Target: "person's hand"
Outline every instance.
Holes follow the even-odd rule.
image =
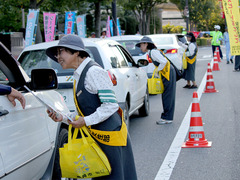
[[[48,115],[53,121],[57,122],[61,122],[63,120],[63,116],[61,114],[57,114],[57,113],[53,111],[47,110]]]
[[[20,92],[13,88],[11,88],[11,93],[7,95],[8,100],[12,103],[15,108],[16,104],[15,99],[19,100],[19,101],[21,104],[24,110],[25,108],[25,104],[26,102],[24,97]]]
[[[73,125],[71,126],[75,128],[80,128],[86,125],[84,118],[80,116],[76,116],[75,119],[75,121],[72,121],[72,122],[68,120],[68,123]]]

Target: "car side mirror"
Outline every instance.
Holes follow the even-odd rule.
[[[143,67],[148,65],[149,64],[148,60],[144,59],[140,59],[137,61],[137,65],[140,67]]]
[[[31,86],[33,90],[42,90],[57,89],[58,85],[58,82],[56,74],[54,70],[52,69],[33,69],[31,72]]]

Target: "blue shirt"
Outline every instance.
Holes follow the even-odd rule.
[[[12,93],[11,92],[11,87],[6,85],[0,84],[0,95],[4,95]]]
[[[224,32],[224,42],[227,43],[229,42],[229,36],[228,32]]]

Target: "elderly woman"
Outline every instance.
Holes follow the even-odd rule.
[[[185,52],[187,60],[187,69],[184,70],[183,77],[186,81],[187,79],[187,84],[182,88],[190,88],[188,89],[196,88],[198,87],[195,80],[195,68],[196,64],[197,48],[196,40],[194,34],[190,32],[191,33],[187,33],[187,39],[189,43],[190,44],[186,45],[179,41],[178,44],[184,48],[185,50],[186,48]],[[192,84],[191,86],[191,82],[192,80]]]
[[[167,124],[171,124],[173,120],[174,114],[175,104],[176,84],[176,73],[174,68],[170,63],[164,56],[156,47],[152,41],[152,39],[148,37],[144,36],[140,41],[140,42],[135,45],[140,48],[142,52],[147,52],[149,56],[153,62],[156,67],[158,67],[158,72],[160,71],[161,74],[164,87],[164,91],[162,95],[162,98],[163,112],[160,119],[155,122],[159,125]]]
[[[59,63],[63,69],[68,69],[73,68],[75,71],[73,76],[74,80],[74,89],[73,89],[76,108],[79,112],[70,114],[74,121],[68,121],[74,128],[80,128],[84,126],[88,126],[90,133],[95,134],[101,132],[102,137],[109,137],[107,141],[99,136],[93,136],[107,156],[113,170],[109,176],[99,177],[93,179],[120,180],[136,180],[137,178],[131,144],[130,139],[127,133],[126,125],[123,121],[118,111],[119,107],[113,89],[113,85],[109,77],[107,72],[91,59],[88,53],[85,49],[82,39],[78,36],[74,35],[65,35],[59,42],[57,46],[48,48],[46,52],[48,56]],[[67,121],[67,117],[58,117],[53,113],[48,111],[49,116],[56,122],[63,121]],[[115,132],[110,135],[109,132]],[[82,115],[80,117],[74,115]]]

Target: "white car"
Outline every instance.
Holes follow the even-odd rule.
[[[153,34],[151,35],[145,35],[151,38],[154,43],[157,47],[159,49],[163,50],[165,54],[179,70],[182,70],[182,56],[184,52],[184,48],[180,47],[177,42],[180,41],[183,43],[187,43],[187,41],[185,35],[181,34]]]
[[[26,180],[53,179],[57,177],[61,177],[61,171],[57,168],[59,161],[58,148],[67,142],[68,134],[68,126],[63,123],[56,123],[48,117],[45,106],[41,103],[29,92],[23,87],[25,85],[31,89],[34,90],[36,95],[57,110],[61,111],[63,113],[68,113],[69,111],[61,95],[53,89],[57,88],[57,77],[55,71],[51,69],[35,69],[31,74],[31,80],[21,67],[19,63],[12,57],[10,52],[6,48],[0,41],[0,83],[2,84],[9,85],[18,90],[22,93],[26,100],[25,110],[17,100],[15,108],[4,95],[0,95],[0,180]],[[49,79],[51,76],[52,80]]]
[[[129,116],[133,114],[137,109],[140,115],[147,116],[149,112],[149,95],[147,87],[147,77],[146,73],[139,65],[135,63],[130,54],[118,43],[116,41],[105,39],[89,38],[83,39],[86,49],[90,55],[93,60],[95,61],[106,70],[107,70],[112,81],[114,85],[114,90],[119,104],[124,110],[125,119],[128,126],[129,126]],[[18,60],[21,64],[24,70],[30,75],[31,70],[37,68],[52,68],[56,71],[58,78],[59,85],[58,87],[58,91],[64,98],[66,102],[68,107],[72,111],[76,110],[74,105],[72,88],[73,86],[73,69],[63,70],[61,66],[57,63],[52,60],[47,56],[45,52],[47,48],[58,44],[58,41],[52,41],[54,42],[42,43],[30,46],[24,49]]]
[[[110,39],[114,40],[118,42],[122,45],[122,46],[126,48],[132,56],[136,64],[139,59],[144,59],[148,60],[149,64],[143,68],[146,72],[148,76],[148,78],[151,78],[155,67],[151,60],[147,54],[148,53],[143,53],[140,48],[135,45],[144,37],[140,35],[123,35],[121,36],[114,36],[107,38]]]

